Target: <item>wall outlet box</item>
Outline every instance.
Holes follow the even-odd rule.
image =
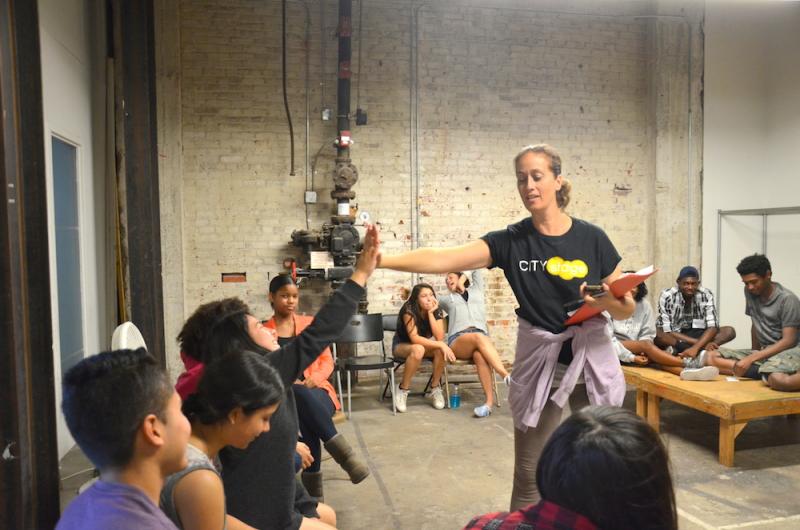
[[[317,192],[312,190],[306,190],[305,193],[305,203],[308,204],[315,204],[317,201]]]
[[[330,121],[332,117],[332,109],[326,107],[322,109],[321,116],[323,121]]]

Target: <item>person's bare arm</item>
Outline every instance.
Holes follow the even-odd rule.
[[[792,347],[797,343],[797,327],[784,327],[782,330],[782,338],[775,343],[760,350],[755,350],[749,355],[734,364],[734,374],[738,376],[744,375],[753,363],[764,360]]]
[[[407,272],[438,274],[454,271],[472,270],[490,266],[492,262],[489,246],[481,239],[460,246],[444,248],[423,248],[396,255],[380,255],[378,268],[390,269]]]
[[[225,501],[222,480],[212,470],[200,469],[191,472],[180,479],[173,492],[173,499],[176,510],[184,528],[189,528],[203,530],[221,530],[225,524]]]
[[[710,327],[712,328],[707,328],[701,336],[697,338],[693,345],[682,352],[682,356],[694,357],[708,344],[709,344],[716,335],[718,331],[718,327]]]
[[[754,325],[751,324],[751,348],[754,350],[759,350],[760,348],[760,342],[757,335],[757,331]]]
[[[438,299],[435,302],[434,308],[428,313],[428,317],[432,332],[433,337],[437,341],[443,341],[445,336],[444,323],[444,319],[437,319],[436,314],[438,307]]]

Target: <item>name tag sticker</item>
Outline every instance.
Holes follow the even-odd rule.
[[[727,376],[726,379],[726,381],[733,382],[738,382],[739,380],[737,377],[733,376]]]
[[[693,319],[692,322],[692,328],[697,329],[702,329],[706,328],[705,320],[703,319]]]

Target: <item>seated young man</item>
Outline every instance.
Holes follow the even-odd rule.
[[[708,364],[715,366],[723,373],[732,374],[741,377],[756,378],[774,373],[795,374],[800,368],[800,347],[798,347],[798,326],[800,326],[800,301],[796,295],[780,284],[772,281],[771,263],[764,255],[754,254],[743,259],[736,268],[745,286],[746,314],[751,317],[752,324],[751,331],[752,349],[739,350],[722,348],[709,352]],[[773,381],[777,386],[792,385],[797,378],[792,379],[778,376]],[[786,391],[791,388],[779,388]]]
[[[703,358],[703,351],[716,348],[734,339],[735,331],[731,326],[719,327],[714,298],[711,291],[701,286],[697,269],[692,266],[686,266],[681,269],[674,287],[666,289],[660,295],[658,307],[657,334],[655,340],[656,345],[685,357],[695,358],[700,354],[699,365],[707,364]]]
[[[85,359],[69,370],[64,377],[62,409],[70,432],[83,452],[100,471],[100,479],[68,505],[56,528],[62,530],[120,529],[124,530],[153,529],[177,530],[175,526],[158,507],[159,495],[166,477],[186,467],[186,449],[191,429],[188,421],[181,411],[181,399],[172,387],[166,373],[144,349],[122,350],[102,353]]]

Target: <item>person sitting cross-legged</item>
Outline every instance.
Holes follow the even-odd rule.
[[[681,357],[698,358],[696,363],[699,367],[707,364],[705,359],[707,350],[715,349],[735,338],[735,330],[729,326],[719,326],[714,297],[711,291],[701,286],[698,270],[692,266],[685,266],[681,270],[676,281],[676,286],[662,291],[659,300],[657,328],[655,344],[663,349],[679,354]]]
[[[634,314],[626,320],[616,320],[609,318],[609,325],[612,336],[612,344],[621,362],[642,365],[655,364],[662,369],[678,375],[687,380],[714,380],[719,374],[718,370],[714,367],[697,364],[703,357],[683,357],[669,353],[655,345],[653,340],[656,335],[655,322],[653,310],[646,298],[647,292],[646,284],[642,282],[630,291],[636,304]],[[626,271],[625,274],[634,271]]]
[[[797,389],[798,379],[796,373],[800,370],[800,348],[798,344],[798,328],[800,324],[800,299],[788,289],[772,280],[771,264],[765,255],[756,254],[745,258],[738,264],[737,269],[745,286],[745,313],[751,317],[751,349],[733,349],[721,348],[710,351],[708,364],[716,366],[721,372],[747,378],[766,378],[769,385],[781,390]],[[795,374],[792,378],[781,374]]]

